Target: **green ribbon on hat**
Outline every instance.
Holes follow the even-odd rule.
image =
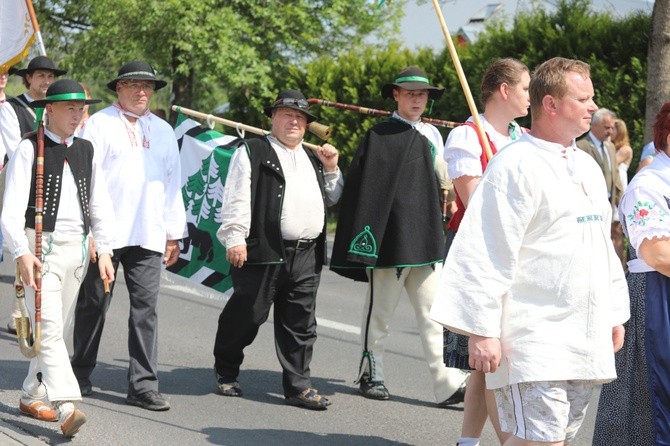
[[[44,99],[47,101],[84,101],[87,99],[85,93],[79,92],[75,93],[66,93],[48,96]]]
[[[422,82],[428,84],[429,84],[429,79],[424,77],[418,76],[406,76],[408,77],[403,77],[395,79],[395,83],[410,82]]]

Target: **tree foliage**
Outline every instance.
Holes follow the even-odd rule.
[[[453,121],[464,121],[470,114],[448,50],[407,50],[396,40],[382,40],[397,27],[405,1],[386,2],[382,8],[376,8],[378,0],[36,0],[36,7],[49,48],[56,48],[72,77],[102,85],[111,79],[120,65],[131,59],[146,59],[156,66],[162,77],[172,81],[172,97],[159,99],[209,112],[222,102],[230,102],[229,118],[257,126],[268,127],[262,107],[272,101],[278,90],[296,87],[312,97],[392,111],[394,102],[381,100],[380,87],[408,65],[415,64],[426,70],[432,83],[447,88],[444,97],[433,105],[432,116]],[[559,0],[551,11],[540,8],[516,15],[511,27],[502,22],[492,23],[473,45],[458,47],[459,57],[475,98],[479,95],[479,82],[488,64],[496,57],[516,57],[532,68],[551,57],[561,56],[581,59],[591,64],[597,104],[611,109],[627,122],[637,160],[644,141],[647,59],[651,17],[643,12],[620,18],[605,12],[592,12],[590,0]],[[345,170],[364,132],[380,119],[352,112],[314,107],[321,121],[331,126],[333,144],[341,150]],[[384,43],[372,44],[364,40],[372,34]],[[111,99],[113,93],[96,90]],[[656,0],[657,6],[669,0]],[[520,123],[529,126],[528,118]]]
[[[616,19],[611,14],[591,11],[589,0],[560,0],[552,11],[540,9],[516,15],[512,28],[499,21],[490,25],[474,44],[458,47],[457,51],[475,100],[479,94],[479,83],[487,66],[497,57],[515,57],[527,64],[531,69],[547,59],[557,56],[580,59],[590,64],[597,104],[615,111],[627,124],[638,158],[643,144],[646,89],[646,54],[650,21],[649,14],[639,13]],[[465,121],[470,113],[450,55],[446,48],[437,55],[425,48],[414,52],[402,49],[397,43],[390,43],[386,48],[357,50],[342,54],[335,59],[321,58],[309,63],[305,69],[295,67],[290,73],[291,79],[313,95],[317,94],[323,99],[391,110],[394,105],[392,101],[382,101],[379,90],[384,83],[391,81],[400,70],[411,64],[418,65],[427,72],[432,83],[446,88],[442,99],[434,104],[432,116],[452,121]],[[346,111],[320,109],[319,114],[323,121],[329,123],[333,129],[334,144],[342,151],[345,169],[363,133],[380,118],[372,118]],[[527,118],[520,123],[528,127],[531,121]]]
[[[36,7],[49,47],[59,52],[64,66],[70,69],[70,76],[100,83],[108,82],[124,62],[143,58],[153,64],[162,76],[173,81],[173,102],[189,107],[209,111],[226,99],[254,107],[276,95],[277,82],[284,78],[288,66],[301,63],[316,56],[335,55],[345,47],[352,48],[362,44],[364,38],[373,32],[381,37],[397,28],[399,17],[395,13],[403,6],[402,0],[387,8],[375,9],[375,0],[74,0],[37,0]]]

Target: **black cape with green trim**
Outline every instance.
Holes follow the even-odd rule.
[[[367,281],[365,268],[380,268],[422,266],[442,262],[444,241],[439,198],[439,187],[434,171],[434,150],[428,139],[404,122],[392,119],[377,124],[369,131],[359,146],[350,166],[343,191],[330,268],[339,275],[361,281]]]

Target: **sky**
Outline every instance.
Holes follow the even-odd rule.
[[[441,50],[445,45],[445,39],[434,8],[432,0],[429,0],[419,7],[416,0],[409,0],[401,26],[401,32],[406,46],[411,49],[415,49],[420,46],[425,46]],[[451,34],[456,33],[461,26],[466,24],[471,16],[487,5],[497,3],[504,3],[505,13],[513,17],[517,10],[526,10],[538,2],[534,0],[438,0],[448,29]],[[617,18],[636,10],[642,10],[651,13],[654,0],[592,0],[593,9],[600,11],[609,11]],[[557,0],[545,0],[546,3],[555,4]]]

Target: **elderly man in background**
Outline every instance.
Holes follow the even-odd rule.
[[[593,114],[590,131],[576,142],[577,147],[589,154],[596,161],[604,176],[607,188],[607,196],[611,204],[613,211],[611,230],[611,238],[618,256],[623,263],[625,258],[622,226],[619,221],[617,209],[623,193],[623,186],[619,175],[618,164],[616,158],[616,148],[610,139],[614,131],[616,114],[605,108],[600,108]]]

